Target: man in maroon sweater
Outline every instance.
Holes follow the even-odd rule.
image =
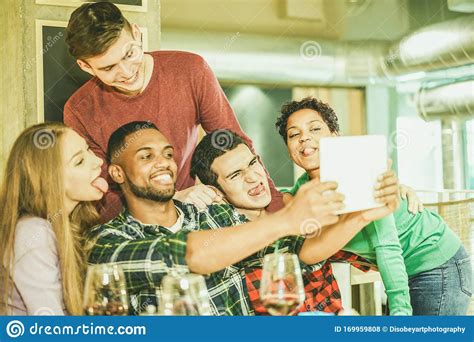
[[[136,121],[149,121],[155,124],[175,148],[175,160],[178,166],[177,191],[175,198],[184,202],[190,202],[201,207],[221,200],[220,194],[211,188],[204,185],[195,185],[190,175],[190,166],[192,154],[197,143],[199,124],[207,132],[219,129],[228,129],[239,134],[252,146],[250,139],[243,133],[230,105],[212,71],[202,57],[190,53],[174,51],[161,51],[144,53],[141,46],[141,34],[137,25],[129,23],[114,4],[106,2],[83,4],[73,12],[67,27],[66,40],[70,52],[82,70],[94,76],[70,97],[64,107],[64,122],[78,132],[84,137],[95,154],[105,160],[105,154],[109,137],[116,129],[129,122]],[[122,207],[119,195],[110,191],[105,197],[102,210],[102,219],[107,220],[116,216]],[[272,197],[268,210],[275,211],[283,206],[282,196],[276,189],[273,183],[269,178]],[[107,166],[104,162],[102,175],[107,177]],[[224,142],[227,137],[223,136],[216,143]]]

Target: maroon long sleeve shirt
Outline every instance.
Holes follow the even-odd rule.
[[[148,85],[140,94],[130,97],[122,94],[105,85],[96,78],[89,80],[68,99],[64,109],[64,122],[84,137],[94,153],[105,161],[108,140],[112,133],[124,124],[134,121],[149,121],[155,124],[168,139],[175,149],[174,157],[178,167],[176,187],[178,191],[194,185],[194,181],[190,176],[190,167],[192,155],[197,143],[199,124],[207,132],[219,129],[229,129],[242,136],[252,148],[252,142],[243,132],[227,99],[211,69],[202,57],[191,53],[174,51],[158,51],[150,53],[154,60],[153,72]],[[102,221],[106,221],[118,214],[122,206],[119,194],[109,190],[101,204]],[[268,176],[273,200],[267,210],[275,211],[283,207],[282,196],[276,189],[272,181]],[[107,173],[107,166],[105,162],[102,168],[102,176],[111,181]]]

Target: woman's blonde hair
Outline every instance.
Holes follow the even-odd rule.
[[[60,123],[41,123],[28,128],[22,132],[13,145],[8,159],[0,192],[0,202],[3,207],[0,216],[0,244],[1,266],[0,281],[2,281],[2,291],[0,313],[8,314],[9,310],[8,302],[13,290],[12,276],[16,225],[19,219],[24,216],[33,216],[47,219],[51,225],[56,238],[56,246],[59,259],[63,298],[67,313],[74,315],[79,315],[83,314],[82,301],[86,263],[83,246],[83,231],[98,223],[98,213],[91,202],[81,202],[70,215],[65,215],[66,211],[64,200],[65,195],[62,150],[65,133],[71,129]],[[30,270],[34,272],[39,270]]]

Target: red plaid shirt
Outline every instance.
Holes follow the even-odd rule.
[[[376,267],[361,257],[352,253],[341,250],[331,257],[318,269],[312,272],[302,271],[303,283],[304,281],[306,298],[303,305],[300,306],[299,312],[312,311],[322,311],[332,313],[336,313],[342,309],[341,294],[336,280],[333,274],[331,261],[345,262],[349,262],[355,267],[365,272]],[[262,268],[249,268],[245,270],[246,274],[246,283],[248,290],[248,295],[256,315],[264,315],[268,314],[261,301],[259,295],[260,283],[262,276]]]

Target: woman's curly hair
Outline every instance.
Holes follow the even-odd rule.
[[[315,98],[311,97],[307,97],[299,101],[291,101],[286,103],[282,106],[280,110],[281,114],[278,118],[275,125],[279,133],[282,137],[286,145],[287,143],[287,123],[289,118],[293,113],[303,109],[310,109],[315,111],[319,113],[324,121],[328,126],[332,134],[333,133],[339,133],[339,128],[338,119],[336,114],[332,108],[327,104],[322,102]]]

